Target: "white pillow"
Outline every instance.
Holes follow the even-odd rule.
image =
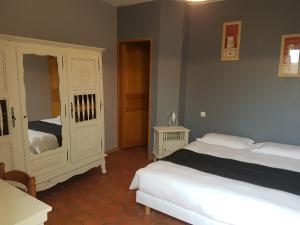
[[[279,156],[289,158],[296,159],[300,159],[300,146],[290,145],[276,143],[268,142],[264,142],[266,143],[261,143],[261,146],[257,148],[252,150],[252,152],[264,154]]]
[[[222,134],[212,133],[207,133],[209,134],[205,134],[202,138],[197,138],[198,141],[201,141],[206,143],[211,144],[219,145],[235,149],[242,149],[250,147],[254,142],[254,141],[248,138],[235,136]]]

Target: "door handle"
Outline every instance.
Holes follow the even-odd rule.
[[[65,119],[67,116],[67,107],[65,103],[64,107],[65,105]]]
[[[73,107],[73,103],[71,101],[71,118],[73,119],[74,118],[73,115],[74,111]]]
[[[12,127],[15,128],[16,124],[15,110],[13,106],[11,109],[11,113]]]

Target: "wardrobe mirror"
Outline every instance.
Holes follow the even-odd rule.
[[[62,132],[61,109],[61,104],[59,86],[59,76],[57,58],[52,56],[24,55],[23,58],[25,91],[26,95],[26,105],[28,121],[28,127],[29,149],[31,154],[41,154],[62,147]]]

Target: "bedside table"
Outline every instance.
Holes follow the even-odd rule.
[[[153,153],[155,157],[155,160],[158,159],[162,158],[171,154],[177,150],[178,150],[184,147],[188,144],[190,130],[187,129],[181,126],[168,126],[164,127],[154,127],[154,146]]]

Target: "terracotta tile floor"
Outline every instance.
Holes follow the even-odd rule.
[[[185,224],[166,215],[152,210],[150,216],[144,215],[144,207],[135,203],[135,191],[129,191],[129,185],[137,169],[144,167],[147,163],[147,157],[146,148],[136,148],[134,149],[124,150],[112,153],[107,157],[107,163],[108,175],[102,176],[99,169],[93,169],[86,173],[75,177],[46,191],[38,193],[38,198],[53,207],[53,211],[49,215],[46,225],[181,225]]]

